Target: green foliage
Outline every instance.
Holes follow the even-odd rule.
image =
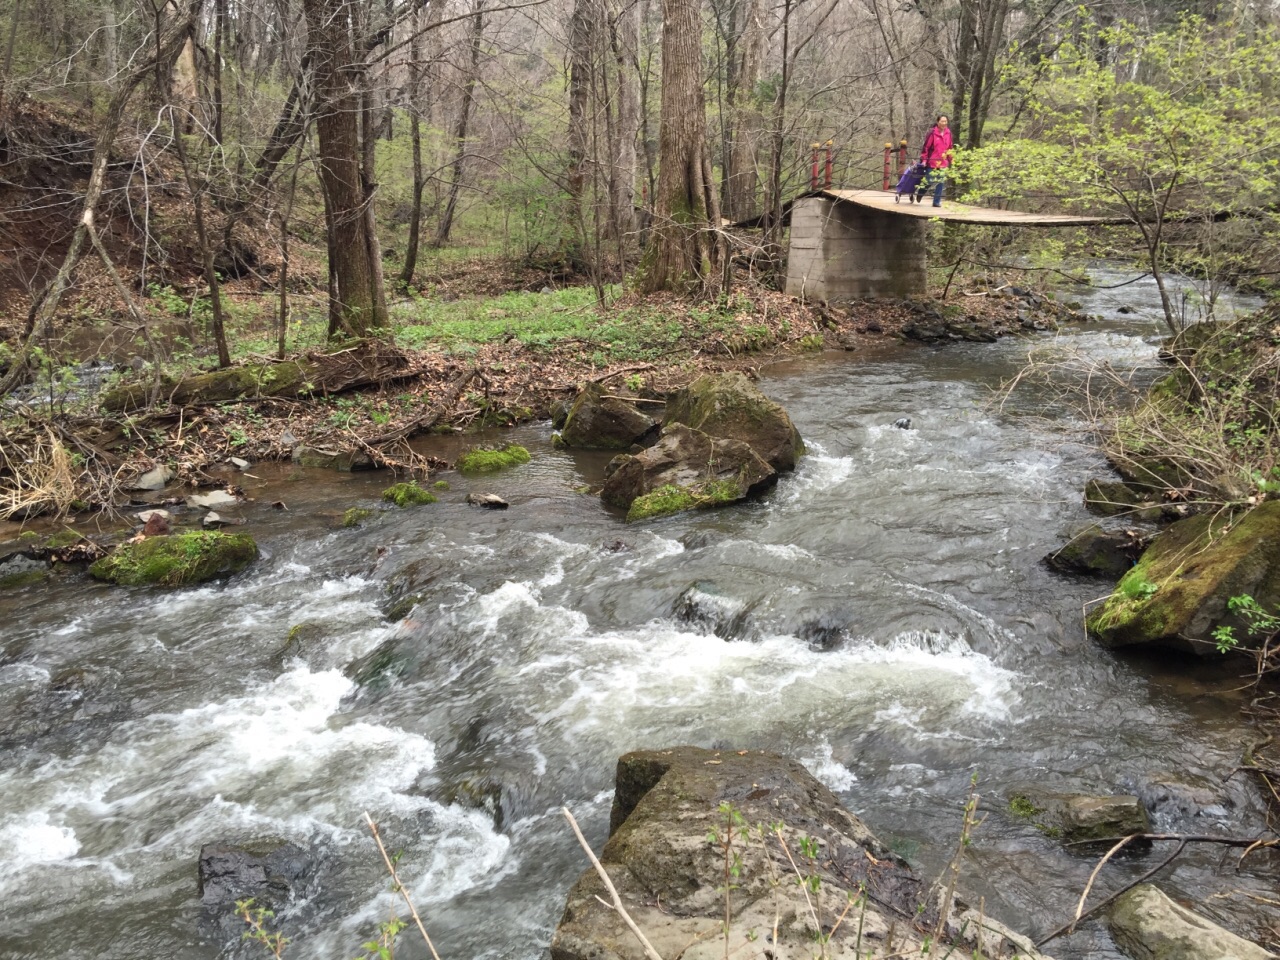
[[[382,493],[383,500],[394,504],[398,507],[436,503],[437,499],[432,493],[418,486],[416,481],[409,481],[395,484],[385,489]]]
[[[275,915],[271,910],[256,906],[253,898],[236,901],[235,907],[237,915],[247,924],[249,929],[244,932],[241,939],[254,941],[261,944],[278,960],[282,957],[285,946],[291,941],[280,933],[270,931],[268,925]]]
[[[520,445],[509,444],[497,449],[478,448],[468,451],[457,459],[456,468],[462,473],[486,473],[498,471],[529,462],[531,458],[528,450]]]
[[[1240,617],[1245,621],[1248,638],[1270,636],[1280,632],[1280,611],[1272,612],[1266,610],[1251,595],[1243,594],[1229,597],[1228,608],[1231,613]],[[1236,636],[1234,628],[1228,625],[1219,625],[1212,634],[1219,652],[1225,654],[1236,648],[1240,642],[1240,638]]]
[[[1026,819],[1032,818],[1042,812],[1028,797],[1022,794],[1016,794],[1009,800],[1009,810],[1015,816]]]
[[[1156,594],[1159,589],[1157,585],[1148,581],[1140,575],[1135,572],[1123,578],[1117,586],[1117,593],[1130,600],[1139,601],[1148,599]]]

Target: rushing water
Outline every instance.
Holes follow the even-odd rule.
[[[948,859],[972,774],[988,814],[967,857],[963,885],[999,918],[1041,934],[1068,916],[1093,865],[1006,813],[1006,792],[1027,780],[1097,793],[1126,792],[1170,771],[1213,781],[1220,800],[1194,821],[1162,817],[1159,827],[1246,833],[1259,818],[1259,800],[1239,777],[1224,784],[1246,737],[1234,675],[1184,663],[1121,656],[1096,648],[1082,634],[1081,607],[1108,586],[1051,574],[1039,560],[1087,518],[1079,500],[1084,479],[1104,466],[1096,452],[1073,441],[1067,418],[1033,425],[990,406],[991,392],[1044,338],[936,348],[886,346],[870,356],[825,356],[769,370],[761,386],[791,412],[811,451],[763,502],[632,526],[575,488],[598,481],[606,458],[553,451],[545,424],[503,434],[532,448],[532,464],[481,482],[452,476],[439,505],[386,513],[356,531],[336,528],[344,507],[375,504],[386,477],[313,473],[289,483],[284,468],[259,465],[243,483],[258,502],[244,511],[266,557],[230,583],[173,592],[113,589],[84,580],[7,592],[0,600],[0,956],[113,960],[261,955],[210,927],[195,896],[195,862],[202,843],[278,836],[321,851],[319,888],[281,914],[293,957],[349,958],[392,906],[379,858],[360,821],[363,810],[379,821],[444,958],[542,957],[568,888],[585,864],[558,811],[568,804],[597,846],[605,837],[615,758],[633,748],[681,744],[774,749],[800,758],[879,834],[930,875]],[[1149,283],[1091,295],[1085,309],[1107,319],[1063,332],[1058,342],[1123,369],[1152,364],[1159,332]],[[1256,919],[1245,895],[1209,899],[1225,889],[1273,896],[1275,878],[1261,859],[1236,873],[1216,849],[1191,851],[1164,878],[1170,887],[1248,935]],[[1119,956],[1097,924],[1052,947],[1060,957]],[[383,647],[400,676],[357,686],[346,666]],[[391,592],[422,596],[408,620],[389,626],[381,615]],[[501,792],[501,816],[452,801],[489,785]],[[510,499],[506,513],[469,509],[462,500],[474,488]],[[1105,870],[1099,892],[1148,868],[1138,857]],[[301,644],[284,647],[294,625],[307,624]],[[1026,392],[1017,406],[1033,411],[1046,401]],[[902,415],[914,419],[909,432],[888,426]],[[406,938],[400,957],[424,954]]]

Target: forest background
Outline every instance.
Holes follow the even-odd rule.
[[[777,293],[785,268],[785,204],[808,188],[814,147],[831,145],[836,186],[880,188],[887,145],[912,157],[937,113],[950,115],[959,152],[950,192],[987,205],[1120,216],[1127,225],[1032,238],[1005,229],[936,227],[930,240],[937,279],[1053,278],[1073,256],[1121,254],[1156,275],[1171,330],[1209,313],[1223,282],[1270,290],[1278,261],[1275,194],[1280,141],[1280,8],[1271,0],[1097,0],[514,0],[55,0],[0,3],[0,385],[9,442],[0,451],[11,511],[109,503],[121,472],[167,456],[189,470],[227,455],[286,456],[295,441],[347,435],[378,464],[415,466],[404,439],[439,422],[508,422],[545,412],[547,389],[616,370],[639,390],[706,353],[732,357],[781,346],[821,347],[824,330]],[[187,390],[193,373],[236,365],[251,375]],[[83,366],[92,357],[112,362],[100,376]],[[270,361],[306,355],[290,368]]]

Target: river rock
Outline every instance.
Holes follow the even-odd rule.
[[[748,444],[740,440],[713,438],[704,432],[679,423],[664,428],[661,439],[653,446],[634,455],[626,454],[616,458],[608,465],[601,496],[605,502],[629,510],[628,520],[733,502],[763,491],[776,482],[777,474]],[[658,505],[657,509],[631,516],[636,500],[661,490],[672,494],[669,504]]]
[[[1142,884],[1123,894],[1110,908],[1107,915],[1107,925],[1113,939],[1123,952],[1135,960],[1275,960],[1276,955],[1238,936],[1175,902],[1154,885]]]
[[[237,900],[251,897],[258,901],[265,899],[277,904],[286,903],[295,892],[300,893],[304,883],[315,872],[316,860],[314,855],[293,844],[278,840],[266,840],[252,846],[240,846],[224,844],[206,844],[200,849],[197,892],[204,906],[231,907]],[[268,905],[259,901],[258,906]]]
[[[293,449],[292,456],[293,462],[302,466],[323,468],[343,472],[351,472],[374,469],[374,465],[370,456],[362,450],[313,447],[298,445]]]
[[[673,617],[677,622],[691,627],[700,632],[712,634],[726,640],[752,639],[756,632],[751,616],[753,605],[738,598],[726,595],[717,590],[714,585],[700,582],[689,587],[674,602],[672,610]]]
[[[1009,809],[1014,815],[1032,822],[1037,829],[1066,843],[1101,841],[1150,831],[1150,822],[1146,811],[1137,796],[1127,795],[1100,796],[1054,792],[1035,785],[1026,785],[1011,792]]]
[[[1212,633],[1220,626],[1231,626],[1240,638],[1248,637],[1247,623],[1227,608],[1230,597],[1247,593],[1269,611],[1280,605],[1280,501],[1269,501],[1242,515],[1230,519],[1217,514],[1196,516],[1173,523],[1145,551],[1136,566],[1121,580],[1112,596],[1089,614],[1086,623],[1091,634],[1107,647],[1152,644],[1209,656],[1218,655]]]
[[[626,400],[606,394],[600,384],[588,384],[577,395],[570,408],[560,434],[561,445],[571,448],[591,450],[626,450],[646,437],[658,433],[658,421]]]
[[[89,571],[94,578],[124,585],[180,586],[198,583],[239,573],[258,557],[258,548],[253,538],[247,535],[200,531],[144,539],[121,544],[114,552],[92,564]]]
[[[663,421],[664,435],[673,425],[681,424],[717,438],[737,440],[747,444],[777,473],[791,471],[804,451],[804,445],[788,414],[780,405],[766,397],[744,374],[736,373],[708,374],[669,396]]]
[[[160,465],[140,475],[127,489],[143,491],[155,491],[163,489],[176,475],[174,469],[166,465]]]
[[[917,956],[936,918],[937,904],[929,905],[929,888],[800,764],[772,753],[681,748],[630,752],[619,759],[609,838],[599,856],[627,911],[661,956],[709,960],[729,955],[739,960],[813,956],[815,940],[844,917],[826,945],[827,956],[840,957]],[[611,897],[594,869],[587,868],[572,888],[551,945],[551,960],[641,960],[646,955],[617,912],[608,905]],[[980,937],[985,958],[1040,956],[1024,938],[958,904],[949,911],[944,942],[966,938],[964,957]],[[748,838],[735,826],[731,853],[740,870],[729,880],[724,847],[713,838],[726,835],[726,803],[751,831],[758,825],[777,825],[778,835],[766,828]],[[848,907],[863,883],[874,895],[854,909]],[[799,885],[788,853],[808,880]],[[724,928],[726,896],[732,917],[728,932]],[[805,890],[814,903],[816,918],[806,902]]]
[[[185,501],[189,507],[211,509],[232,506],[239,502],[235,496],[223,490],[212,490],[207,493],[188,496]]]
[[[1092,478],[1086,482],[1084,489],[1084,503],[1087,510],[1099,516],[1118,516],[1135,517],[1145,520],[1158,520],[1161,514],[1160,505],[1143,498],[1140,494],[1123,481],[1098,478]]]
[[[1061,572],[1117,580],[1132,568],[1151,539],[1132,530],[1107,530],[1095,524],[1073,535],[1069,542],[1043,559],[1050,568]]]
[[[41,581],[49,575],[51,565],[46,561],[20,552],[0,559],[0,589],[14,588]]]
[[[474,492],[468,494],[466,498],[466,503],[470,505],[477,506],[489,509],[504,510],[509,508],[509,503],[498,495],[489,493],[478,493]]]
[[[1220,785],[1209,778],[1178,771],[1152,773],[1140,778],[1136,787],[1136,793],[1146,809],[1155,817],[1165,819],[1182,819],[1195,817],[1226,818],[1236,803],[1224,793]]]

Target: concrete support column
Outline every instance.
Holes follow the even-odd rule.
[[[835,302],[875,297],[908,298],[924,296],[927,286],[926,220],[869,209],[827,197],[813,197],[797,201],[792,208],[786,294]]]

